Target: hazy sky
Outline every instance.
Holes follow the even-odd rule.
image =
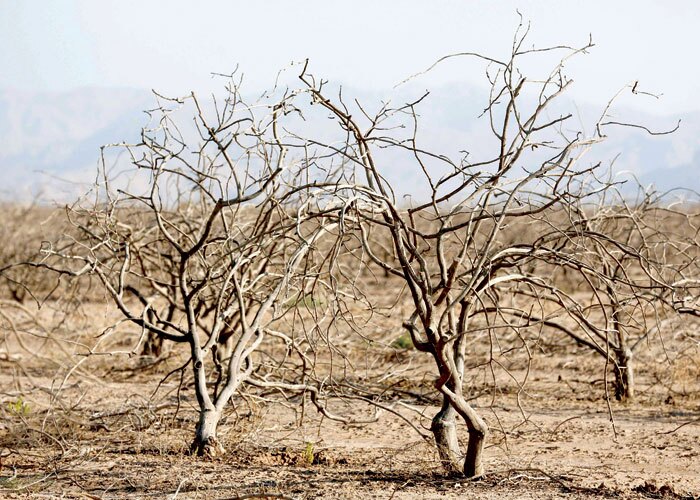
[[[387,88],[433,62],[437,57],[457,51],[480,51],[496,57],[506,56],[518,20],[516,9],[532,22],[532,44],[584,44],[591,32],[596,45],[591,54],[570,64],[567,72],[575,79],[574,97],[595,103],[603,101],[628,81],[640,80],[642,89],[664,93],[663,99],[647,110],[657,113],[674,113],[700,109],[700,66],[697,62],[700,1],[589,0],[409,1],[222,1],[67,0],[61,1],[0,0],[0,65],[0,88],[63,90],[86,86],[119,86],[152,88],[176,95],[211,84],[210,72],[231,72],[238,62],[250,87],[265,89],[273,81],[277,70],[295,61],[310,57],[315,73],[351,86],[370,89]],[[453,61],[431,76],[434,82],[462,81],[483,82],[483,74]]]

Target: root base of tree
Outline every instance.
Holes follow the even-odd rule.
[[[211,459],[221,456],[225,453],[225,449],[221,443],[219,442],[217,438],[208,438],[207,440],[201,441],[196,438],[190,447],[189,454]]]

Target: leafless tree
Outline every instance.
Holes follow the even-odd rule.
[[[337,223],[330,221],[320,208],[319,186],[334,184],[331,172],[316,172],[304,159],[288,157],[279,122],[285,115],[294,113],[294,94],[280,90],[249,106],[241,99],[238,83],[231,78],[225,98],[205,107],[194,94],[177,100],[158,96],[159,106],[150,112],[152,125],[143,129],[140,144],[111,146],[127,150],[131,164],[111,170],[104,161],[92,201],[76,205],[68,212],[75,230],[70,241],[45,246],[43,266],[65,274],[96,276],[127,322],[141,327],[140,344],[146,337],[187,345],[200,417],[191,450],[200,455],[217,455],[223,450],[216,429],[226,406],[245,383],[283,388],[290,391],[311,391],[314,402],[314,388],[303,382],[277,381],[259,370],[264,361],[255,355],[264,349],[268,363],[280,367],[289,355],[291,338],[272,327],[291,309],[290,304],[314,290],[323,293],[323,267],[333,261],[333,234]],[[282,346],[275,351],[269,344],[277,342]]]
[[[151,112],[153,126],[143,129],[140,144],[114,146],[128,151],[129,167],[110,169],[104,160],[91,204],[77,204],[68,211],[75,232],[70,240],[44,247],[42,266],[64,274],[95,276],[126,320],[142,329],[134,354],[147,339],[149,353],[158,354],[161,340],[187,345],[200,417],[191,451],[212,456],[223,451],[216,432],[225,407],[245,385],[309,394],[320,412],[335,419],[320,399],[321,386],[334,383],[334,374],[318,374],[311,351],[319,337],[330,346],[332,339],[317,332],[340,316],[356,327],[343,299],[373,301],[359,290],[358,274],[349,271],[344,259],[374,266],[406,286],[414,310],[402,321],[416,349],[433,357],[442,404],[431,425],[441,462],[448,469],[476,478],[484,474],[483,451],[490,426],[470,402],[464,374],[469,367],[497,365],[497,351],[514,345],[529,353],[530,340],[549,332],[566,335],[603,356],[615,373],[619,397],[632,396],[632,351],[655,327],[639,319],[661,311],[695,313],[685,296],[694,291],[695,242],[668,236],[659,225],[661,213],[674,217],[681,212],[661,208],[651,197],[629,203],[600,165],[583,161],[584,153],[604,139],[607,128],[626,124],[608,119],[608,107],[587,134],[571,123],[572,114],[558,112],[559,98],[572,83],[563,72],[565,61],[593,46],[528,48],[527,29],[517,31],[509,58],[503,61],[470,52],[441,58],[436,64],[462,56],[485,61],[491,89],[482,117],[490,130],[495,150],[490,157],[474,161],[468,154],[456,159],[422,148],[418,114],[428,101],[428,93],[397,107],[384,102],[375,113],[332,92],[303,66],[300,90],[275,90],[248,106],[232,78],[226,97],[205,107],[194,94],[177,100],[158,96],[159,106]],[[427,195],[407,203],[397,196],[385,165],[388,160],[420,173]],[[529,79],[518,68],[523,59],[541,55],[556,55],[555,68],[542,78]],[[488,359],[471,358],[467,345],[477,337],[490,346]],[[294,323],[304,324],[303,340],[280,329],[291,314]],[[465,453],[458,439],[457,416],[467,424],[468,439]],[[323,129],[308,128],[318,110],[322,112]],[[680,261],[667,259],[670,248],[682,248]],[[191,124],[177,120],[183,115],[193,117]]]
[[[461,470],[469,478],[484,474],[483,452],[489,426],[465,396],[465,365],[470,364],[467,348],[469,340],[485,333],[493,351],[498,349],[500,336],[514,335],[527,350],[527,335],[539,336],[544,331],[566,331],[607,357],[627,351],[619,340],[624,331],[615,319],[615,303],[629,305],[643,293],[614,263],[635,260],[644,271],[649,260],[637,246],[629,246],[629,232],[607,231],[608,220],[617,220],[619,213],[606,207],[606,193],[614,186],[599,164],[581,161],[586,150],[604,139],[608,126],[623,124],[607,120],[608,105],[588,135],[571,123],[571,114],[557,112],[558,99],[572,83],[563,72],[564,63],[574,55],[588,51],[591,42],[580,48],[559,46],[540,49],[526,47],[527,29],[517,31],[509,58],[504,61],[469,52],[441,58],[434,66],[454,57],[476,58],[486,62],[491,92],[483,114],[494,137],[495,150],[490,157],[475,162],[467,155],[458,159],[424,149],[420,142],[419,114],[428,94],[399,107],[383,104],[376,113],[327,90],[327,82],[314,78],[305,66],[300,77],[313,97],[313,104],[331,114],[342,141],[314,143],[325,152],[325,159],[345,166],[347,184],[334,187],[334,195],[344,201],[342,228],[360,235],[365,258],[406,283],[415,310],[404,322],[416,348],[433,356],[438,374],[436,385],[444,400],[431,425],[442,463],[450,470]],[[406,206],[396,195],[385,164],[387,160],[420,173],[429,195]],[[530,79],[521,74],[518,66],[526,58],[544,54],[565,54],[544,78]],[[589,284],[588,289],[598,292],[602,289],[617,302],[601,301],[596,313],[590,305],[590,297],[562,287],[562,271],[568,272],[567,279]],[[461,452],[455,419],[458,414],[466,423],[469,437],[465,454]],[[633,297],[620,298],[617,288],[626,287]],[[589,252],[606,259],[593,262]]]
[[[586,232],[584,241],[575,233],[548,236],[555,239],[563,237],[575,239],[579,246],[577,262],[597,271],[597,277],[589,273],[586,280],[568,284],[571,294],[579,297],[578,301],[584,305],[567,323],[548,318],[547,324],[603,357],[614,373],[615,397],[620,400],[632,399],[635,393],[634,372],[634,353],[652,336],[662,334],[679,314],[697,314],[697,284],[696,280],[698,252],[697,231],[697,215],[693,214],[691,203],[669,199],[669,193],[658,193],[652,188],[632,190],[629,182],[625,191],[609,190],[596,207],[579,210]],[[559,283],[560,288],[568,288],[566,283]],[[561,274],[561,282],[567,277]]]

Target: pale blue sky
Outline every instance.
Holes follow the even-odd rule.
[[[697,24],[700,19],[700,1],[605,0],[571,1],[446,1],[281,1],[202,1],[66,0],[62,1],[0,0],[0,88],[62,90],[86,86],[121,86],[156,89],[176,95],[211,84],[210,72],[231,72],[239,62],[249,86],[262,89],[270,85],[277,70],[294,61],[311,58],[315,73],[354,87],[372,89],[390,87],[408,75],[426,67],[439,56],[458,51],[477,50],[502,58],[507,52],[517,20],[516,8],[532,23],[533,44],[583,44],[591,32],[597,45],[590,56],[572,63],[568,71],[576,79],[574,98],[600,103],[628,81],[640,79],[643,89],[665,93],[662,102],[652,104],[651,113],[673,113],[700,109],[700,70],[696,60],[700,45]],[[453,63],[430,76],[435,83],[463,80],[483,83],[483,74]]]

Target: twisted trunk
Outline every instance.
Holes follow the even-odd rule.
[[[456,425],[456,412],[450,403],[448,397],[444,396],[441,410],[436,414],[432,421],[431,430],[434,436],[441,462],[444,468],[449,472],[459,472],[462,468],[460,463],[462,454],[459,446]]]
[[[443,402],[443,409],[438,415],[445,411],[446,415],[450,416],[450,410],[445,410],[447,403],[466,423],[469,435],[467,450],[462,469],[465,476],[469,478],[477,478],[484,475],[483,456],[483,450],[488,431],[488,426],[485,422],[464,398],[462,392],[462,377],[463,365],[462,354],[459,348],[455,349],[455,345],[442,344],[437,347],[434,354],[441,376],[436,386],[442,393],[446,401]],[[442,426],[446,431],[443,435],[449,440],[453,439],[447,427]],[[456,442],[456,428],[454,434],[454,441],[447,441],[447,443]],[[454,451],[455,447],[448,445],[448,450]],[[436,435],[436,439],[439,449],[441,444]],[[459,448],[457,444],[456,449],[459,455]]]
[[[486,423],[471,406],[466,401],[462,396],[460,391],[452,396],[450,399],[457,412],[464,420],[468,428],[469,437],[463,471],[465,476],[469,478],[477,478],[484,475],[483,456],[483,450],[486,438],[488,434],[488,427]]]

